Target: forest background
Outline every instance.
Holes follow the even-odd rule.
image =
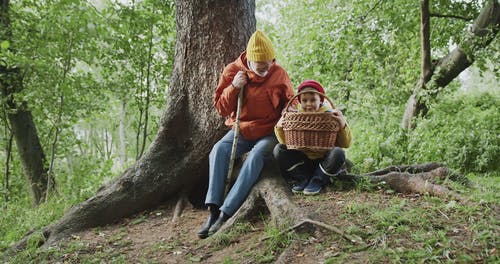
[[[43,226],[59,218],[70,207],[92,196],[98,188],[132,164],[142,155],[155,135],[168,94],[175,44],[175,11],[173,2],[156,0],[132,1],[88,1],[66,0],[36,1],[9,1],[12,41],[0,39],[1,64],[16,65],[21,69],[23,89],[14,94],[15,102],[22,102],[31,113],[41,145],[45,153],[49,176],[54,178],[55,186],[46,197],[47,201],[35,206],[7,117],[10,108],[3,96],[0,123],[0,166],[2,170],[0,192],[0,250],[6,249],[30,230]],[[419,1],[400,0],[390,1],[263,1],[257,1],[257,28],[263,30],[272,39],[279,63],[288,71],[295,87],[304,79],[316,79],[324,85],[328,94],[348,119],[354,134],[354,145],[346,152],[356,172],[366,172],[394,164],[407,164],[441,161],[479,185],[480,190],[473,198],[479,201],[498,201],[499,188],[500,125],[500,44],[497,36],[487,48],[475,54],[475,63],[436,95],[426,101],[429,110],[426,115],[415,120],[416,126],[411,131],[399,128],[406,103],[420,75],[420,16]],[[468,27],[479,13],[484,1],[462,1],[440,0],[431,2],[431,13],[445,15],[431,18],[431,43],[433,60],[442,57],[463,40]]]

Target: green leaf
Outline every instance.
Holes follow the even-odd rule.
[[[201,262],[202,258],[198,256],[191,256],[190,259],[190,261],[195,262]]]
[[[2,50],[5,50],[9,48],[10,46],[10,42],[7,40],[3,40],[5,41],[1,42],[0,47]]]

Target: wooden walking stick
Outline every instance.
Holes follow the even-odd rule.
[[[227,173],[226,182],[225,192],[226,196],[229,191],[230,185],[233,180],[233,176],[232,175],[234,164],[237,145],[238,140],[239,136],[239,130],[240,116],[241,108],[242,104],[243,92],[244,87],[241,87],[238,95],[237,106],[236,117],[235,128],[231,153],[229,164],[228,175]]]

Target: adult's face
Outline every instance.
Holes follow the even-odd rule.
[[[258,75],[262,77],[265,77],[268,73],[269,70],[273,64],[273,60],[268,60],[270,61],[256,62],[252,61],[248,61],[248,65],[250,69]]]

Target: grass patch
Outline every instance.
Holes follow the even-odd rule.
[[[462,204],[456,201],[427,196],[414,196],[394,195],[388,199],[386,195],[378,193],[367,193],[366,199],[347,202],[342,209],[339,219],[349,221],[349,226],[344,229],[347,233],[361,236],[370,246],[357,252],[361,249],[344,240],[339,240],[339,253],[334,257],[328,257],[324,263],[336,263],[349,262],[349,257],[362,253],[369,263],[386,263],[457,262],[461,263],[498,261],[497,249],[499,242],[499,223],[498,206],[498,177],[470,177],[476,187],[470,188],[463,185],[454,186],[463,194],[472,198],[473,204]]]
[[[247,222],[242,222],[244,223],[237,223],[227,231],[222,233],[220,232],[215,233],[215,234],[208,239],[204,240],[201,242],[207,241],[204,243],[211,243],[211,244],[216,246],[216,249],[219,249],[223,247],[227,246],[236,241],[237,241],[240,236],[245,233],[249,232],[252,228],[251,224]]]

